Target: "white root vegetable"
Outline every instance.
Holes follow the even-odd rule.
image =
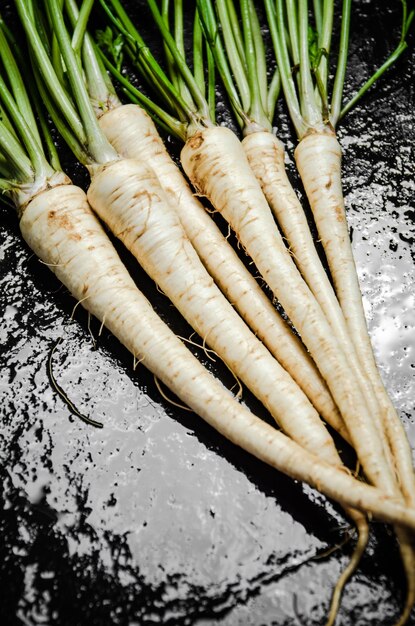
[[[408,505],[413,506],[415,502],[415,476],[412,459],[412,451],[402,423],[386,391],[376,364],[367,328],[360,289],[347,225],[341,181],[341,148],[333,132],[320,133],[316,132],[304,137],[297,146],[295,153],[296,161],[326,255],[338,299],[342,309],[363,370],[375,393],[380,410],[379,414],[372,417],[378,421],[378,430],[383,433],[391,451],[391,463],[395,473],[396,481]],[[404,609],[397,626],[406,623],[415,601],[415,550],[412,537],[404,530],[397,528],[397,534],[407,577],[407,595]]]
[[[392,523],[400,522],[415,531],[415,509],[406,507],[380,490],[356,480],[343,470],[329,465],[303,449],[280,432],[259,419],[238,403],[226,389],[207,371],[158,317],[147,300],[136,287],[109,240],[87,204],[83,191],[71,185],[60,185],[37,193],[21,210],[20,226],[23,237],[32,249],[52,270],[79,302],[95,316],[136,356],[143,356],[145,365],[176,394],[213,427],[236,444],[266,463],[296,479],[304,481],[345,506],[351,506],[367,512],[384,521]]]
[[[342,310],[317,253],[303,209],[289,181],[285,169],[283,144],[270,132],[257,132],[246,136],[242,143],[250,165],[259,181],[270,206],[288,241],[290,250],[302,274],[325,314],[350,364],[358,375],[358,379],[381,438],[391,473],[395,476],[396,469],[393,456],[402,452],[394,450],[392,454],[383,426],[379,402],[373,391],[372,382],[376,376],[369,376],[358,357],[359,342],[353,341],[354,328],[346,325],[343,309],[350,319],[350,301]],[[320,204],[317,196],[330,191],[331,181],[327,172],[333,170],[333,163],[325,165],[320,161],[324,158],[321,153],[317,159],[314,151],[310,153],[309,158],[300,150],[300,155],[296,157],[304,177],[306,187],[316,206]],[[334,238],[329,244],[334,249],[335,262],[340,261],[338,268],[338,284],[351,280],[344,273],[345,265],[339,257],[339,251],[343,246],[343,240],[339,242],[337,219],[334,228],[327,216],[327,206],[322,206],[319,216],[320,221],[324,221],[326,240],[334,233]],[[398,529],[402,555],[407,571],[412,571],[414,563],[410,538]],[[354,291],[354,300],[361,302],[359,287],[352,279],[352,287]],[[410,449],[408,454],[403,453],[403,463],[411,461]],[[399,476],[393,493],[399,493]],[[362,320],[363,309],[360,305],[358,319]],[[306,140],[299,145],[306,145],[309,149],[309,144]],[[414,587],[410,595],[415,594],[415,583],[411,583]],[[410,490],[411,486],[407,484],[404,489]],[[311,173],[316,177],[312,182]],[[350,254],[346,262],[350,264]],[[408,606],[414,602],[410,598]],[[414,500],[406,500],[412,504]],[[360,331],[359,338],[364,334]]]
[[[321,458],[337,464],[341,462],[331,437],[314,408],[290,376],[249,329],[214,283],[185,234],[177,214],[169,204],[154,173],[144,163],[131,159],[123,159],[94,169],[87,195],[92,208],[107,225],[113,234],[119,238],[207,345],[211,347],[227,365],[269,410],[285,432],[306,449],[312,451],[318,449]]]
[[[353,341],[360,357],[362,366],[375,391],[381,410],[383,425],[393,452],[393,459],[400,486],[408,502],[415,502],[415,477],[410,446],[402,424],[380,378],[367,329],[363,305],[350,240],[343,199],[341,180],[341,148],[334,134],[330,133],[312,133],[304,138],[297,146],[295,156],[298,169],[304,185],[327,258],[337,294]]]
[[[367,372],[359,360],[357,352],[358,347],[352,339],[353,329],[348,327],[342,310],[316,250],[304,211],[290,182],[285,169],[283,144],[271,133],[263,131],[249,134],[243,139],[242,144],[249,163],[288,242],[290,252],[308,285],[322,309],[332,328],[340,345],[357,377],[382,441],[390,471],[395,475],[394,461],[382,423],[380,407]],[[313,153],[307,163],[301,159],[303,166],[302,171],[307,170],[306,178],[308,183],[307,189],[316,196],[318,184],[323,183],[324,189],[328,189],[326,176],[321,180],[321,174],[327,173],[320,161],[322,157],[316,159]],[[410,543],[399,530],[404,559],[407,560]],[[327,218],[327,210],[323,208],[319,217],[323,220],[327,238],[330,231]],[[338,283],[345,279],[343,266],[339,265]],[[311,188],[310,171],[314,172],[316,179]],[[337,240],[334,246],[336,256],[341,243]],[[399,493],[399,486],[397,482],[393,493]],[[359,291],[356,298],[360,298]],[[350,317],[349,306],[347,310]]]
[[[85,295],[85,302],[98,304],[98,310],[101,314],[103,321],[106,321],[107,311],[102,316],[102,311],[99,306],[105,304],[110,307],[110,322],[106,324],[111,328],[112,319],[115,323],[114,326],[115,330],[119,330],[118,321],[122,320],[122,330],[120,330],[121,340],[127,339],[126,344],[134,354],[149,361],[151,366],[154,363],[154,369],[157,370],[157,367],[161,369],[161,380],[165,380],[173,390],[179,389],[181,398],[188,393],[190,406],[194,406],[199,413],[206,417],[210,423],[216,423],[217,415],[215,409],[224,410],[223,400],[220,401],[220,406],[215,404],[213,399],[209,395],[212,389],[208,384],[208,398],[205,389],[199,395],[198,391],[205,384],[200,385],[199,380],[199,370],[191,377],[189,382],[189,373],[186,369],[183,362],[180,363],[180,369],[176,370],[176,356],[179,351],[176,343],[169,351],[166,359],[165,349],[170,340],[162,341],[162,348],[160,348],[160,337],[165,340],[166,336],[162,331],[161,328],[157,328],[155,333],[150,320],[142,306],[138,307],[137,297],[133,298],[134,302],[133,308],[130,307],[130,298],[119,297],[119,292],[123,290],[124,284],[120,290],[122,280],[118,280],[119,275],[116,271],[116,279],[117,285],[115,290],[112,283],[108,290],[111,301],[107,301],[101,297],[103,292],[99,289],[103,281],[106,285],[108,278],[114,278],[111,263],[108,270],[105,274],[104,280],[101,280],[103,274],[97,273],[98,277],[96,283],[99,291],[95,291],[95,286],[90,289],[90,285],[84,282],[82,290]],[[120,189],[119,184],[122,179],[122,175],[118,178],[115,174],[112,187],[108,177],[115,173],[118,173],[117,169],[119,162],[110,162],[114,157],[111,156],[111,150],[107,151],[105,143],[101,139],[97,133],[95,137],[90,137],[87,132],[91,148],[89,153],[96,162],[97,160],[97,166],[91,167],[91,173],[93,173],[93,186],[95,181],[100,180],[102,187],[102,199],[103,205],[105,196],[110,190],[110,195],[112,202],[112,207],[117,208],[120,198],[125,198],[127,207],[127,219],[124,220],[125,213],[122,213],[123,218],[117,222],[117,215],[111,224],[117,232],[119,228],[119,233],[126,241],[130,240],[133,245],[140,243],[140,251],[153,253],[153,260],[157,261],[161,261],[161,257],[157,254],[164,244],[171,254],[163,259],[165,263],[164,267],[166,279],[166,284],[169,285],[169,269],[172,276],[171,283],[173,292],[179,288],[178,293],[179,302],[181,297],[186,301],[185,292],[187,287],[185,279],[184,282],[176,281],[175,272],[171,269],[176,265],[175,260],[179,250],[174,248],[175,244],[179,244],[181,250],[185,245],[180,238],[173,242],[167,241],[162,228],[161,235],[156,236],[154,240],[147,236],[152,229],[148,227],[153,220],[153,198],[154,194],[152,191],[148,191],[145,187],[141,188],[133,183],[129,185],[130,181],[127,176],[126,191]],[[62,45],[65,64],[67,65],[71,86],[82,84],[82,78],[79,74],[77,61],[73,55],[69,54],[69,49],[72,53],[69,37],[64,38],[63,33],[64,27],[62,15],[59,11],[60,6],[58,2],[51,2],[50,5],[52,18],[58,34],[59,44]],[[232,414],[232,424],[230,428],[226,418],[226,424],[221,422],[220,428],[224,430],[232,438],[236,436],[239,443],[249,437],[248,441],[250,441],[250,435],[253,430],[251,417],[246,420],[244,424],[237,423]],[[86,102],[85,94],[79,95],[79,91],[75,89],[77,103],[80,107],[82,118],[86,128],[90,129],[94,127],[93,121],[85,106]],[[383,469],[382,463],[375,467],[369,463],[370,470],[380,483],[383,479],[386,483],[386,491],[390,490],[388,485],[387,474]],[[340,469],[340,465],[336,467],[335,454],[330,447],[323,446],[323,456],[334,463],[334,469]],[[139,336],[140,340],[138,344],[131,339],[131,325],[136,326],[137,323],[139,327],[139,331],[134,336]],[[138,217],[138,223],[129,220],[130,214],[136,209],[140,209],[141,206],[144,209]],[[55,267],[64,267],[71,264],[73,258],[68,255],[67,261],[61,257]],[[143,173],[135,174],[130,178],[138,177],[146,183],[146,174],[143,169]],[[155,347],[148,358],[147,351],[154,338],[155,340]],[[55,215],[54,210],[49,210],[48,220],[55,222]],[[256,442],[262,454],[264,453],[263,446],[261,446],[254,435]],[[266,385],[263,385],[261,393],[265,392],[265,401],[268,400],[266,393]],[[361,434],[365,429],[358,425],[357,434]],[[253,376],[245,365],[242,368],[244,373],[249,371],[249,376]],[[62,251],[61,240],[57,237],[58,248]],[[154,225],[157,234],[159,224],[156,219]],[[98,147],[102,148],[104,155],[98,155]],[[205,302],[205,309],[210,303],[210,296]],[[123,303],[122,312],[119,309],[119,299]],[[101,272],[105,269],[104,261],[99,268]],[[177,361],[183,361],[180,352],[177,357]],[[381,441],[375,452],[381,452]],[[294,423],[294,433],[297,437],[297,427]],[[135,319],[136,312],[136,308],[140,313],[139,317]],[[197,309],[194,314],[197,318],[200,314]],[[390,501],[395,501],[399,503],[398,498],[391,498]],[[285,441],[282,438],[278,443],[282,445]],[[274,432],[272,434],[272,442],[276,438]],[[149,203],[141,202],[148,197]],[[171,222],[172,230],[175,229],[174,222]],[[180,286],[185,287],[185,291],[180,291]],[[255,383],[255,375],[250,380]],[[157,356],[157,364],[153,361]],[[350,386],[346,390],[347,394],[350,390]],[[67,221],[64,228],[68,229]],[[203,278],[200,274],[196,278]],[[101,190],[98,187],[98,195]],[[161,363],[168,369],[164,369]],[[270,444],[270,438],[266,439]],[[324,474],[324,462],[322,466]],[[285,391],[283,384],[282,391]],[[102,164],[100,168],[98,162]],[[111,217],[109,221],[111,222],[113,218]],[[257,374],[261,374],[260,369]],[[225,411],[227,406],[225,401]],[[363,513],[361,517],[364,521]],[[161,262],[157,265],[163,265]],[[387,500],[390,497],[386,495]],[[194,372],[193,366],[191,371]],[[36,199],[33,202],[35,205]],[[58,216],[61,218],[62,214]],[[72,223],[70,219],[70,226]],[[28,206],[31,207],[32,203]],[[93,269],[99,269],[95,267]]]
[[[118,153],[127,158],[142,160],[153,169],[172,206],[176,211],[187,235],[205,266],[227,298],[258,337],[292,377],[314,405],[321,416],[348,441],[349,435],[324,381],[301,343],[278,314],[269,300],[223,236],[219,229],[194,194],[177,166],[169,155],[151,118],[141,107],[131,104],[118,106],[103,114],[99,120],[100,126]]]
[[[380,414],[379,406],[370,381],[360,362],[341,307],[316,249],[305,213],[286,173],[284,158],[285,153],[283,143],[270,132],[262,131],[252,133],[244,137],[242,144],[250,166],[259,182],[263,192],[286,238],[290,252],[304,279],[321,307],[335,334],[338,341],[351,366],[357,374],[357,379],[360,384],[362,393],[374,418]],[[385,445],[387,455],[389,450]]]
[[[180,156],[185,171],[197,190],[207,196],[214,206],[230,224],[265,280],[271,288],[300,334],[326,381],[347,426],[354,446],[367,476],[373,484],[382,484],[390,490],[394,489],[381,440],[374,425],[358,383],[320,307],[296,268],[275,225],[273,217],[259,185],[250,169],[239,140],[229,129],[216,127],[199,131],[188,140]]]
[[[177,167],[168,154],[149,116],[137,106],[127,105],[113,110],[100,117],[100,125],[116,150],[125,156],[136,156],[139,160],[151,166],[199,256],[228,298],[232,298],[235,307],[264,341],[289,372],[294,372],[296,380],[302,380],[316,406],[323,406],[327,421],[348,439],[348,433],[324,383],[299,343],[285,326],[268,300],[242,264],[191,191]],[[187,270],[181,268],[179,256],[183,256],[186,246],[174,225],[171,231],[176,231],[181,254],[172,259],[170,254],[163,265],[157,256],[151,266],[148,250],[142,248],[142,239],[134,237],[134,219],[127,221],[123,206],[118,203],[115,212],[112,206],[105,208],[105,196],[100,203],[99,213],[114,232],[129,233],[120,237],[150,275],[162,277],[163,267],[167,264],[171,271],[176,265],[182,290],[186,291],[182,277],[189,272],[189,262],[193,259],[194,283],[202,286],[207,277],[199,268],[194,254],[182,259],[183,264],[188,264]],[[159,278],[160,286],[182,312],[199,334],[206,333],[208,344],[212,334],[208,324],[217,324],[216,313],[210,323],[206,312],[212,310],[213,298],[221,308],[218,292],[214,298],[206,293],[207,302],[191,293],[191,301],[186,304],[185,297],[177,304],[177,293]],[[357,542],[351,559],[335,590],[340,589],[357,566],[367,545],[369,537],[369,526],[365,516],[353,509],[345,509],[357,528]],[[336,465],[340,460],[334,446],[330,445],[328,455],[321,444],[314,448],[310,438],[297,438],[306,425],[301,418],[299,407],[298,414],[301,421],[288,409],[280,421],[286,432],[312,452],[316,449],[323,450],[323,457]],[[171,227],[168,222],[166,208],[160,205],[160,230]],[[254,358],[249,370],[252,374],[258,367],[258,360]],[[241,373],[240,363],[237,359],[232,366],[237,374]],[[199,302],[193,316],[189,317],[189,304],[193,306]],[[215,345],[215,349],[223,357],[223,345]],[[232,342],[236,329],[233,323],[229,338]],[[148,183],[153,192],[156,187],[155,182],[149,179]],[[100,191],[105,190],[98,177],[97,186]],[[150,232],[151,219],[147,218],[146,227]],[[275,367],[271,365],[268,374],[274,375]],[[260,385],[256,384],[255,390],[251,388],[256,394]],[[156,253],[160,254],[162,246],[158,246]],[[327,401],[330,401],[329,410],[327,415]],[[306,382],[306,377],[310,374],[310,382]],[[227,305],[228,315],[232,312]],[[128,240],[135,242],[128,246]],[[156,212],[156,204],[151,209]],[[270,411],[276,416],[275,409]]]
[[[235,306],[256,330],[276,348],[277,356],[282,353],[282,365],[287,361],[287,350],[290,357],[288,362],[297,379],[305,377],[311,371],[311,383],[316,382],[331,404],[328,421],[348,438],[344,424],[322,380],[297,341],[293,341],[271,305],[194,196],[168,154],[149,116],[135,105],[127,105],[100,116],[100,126],[119,153],[129,156],[136,155],[141,161],[152,167],[167,197],[175,199],[173,206],[197,252],[228,297],[233,296]],[[157,282],[199,334],[207,337],[207,341],[235,372],[249,385],[256,395],[262,399],[261,386],[264,391],[269,379],[275,395],[279,393],[275,363],[249,339],[251,346],[249,357],[254,364],[252,369],[258,370],[261,359],[265,368],[256,380],[243,374],[241,364],[245,362],[244,355],[234,355],[233,362],[228,360],[224,342],[215,344],[220,317],[226,315],[230,321],[226,338],[233,346],[240,345],[240,336],[248,342],[247,328],[241,324],[229,305],[221,302],[220,294],[212,285],[202,293],[203,285],[209,285],[208,276],[180,231],[173,212],[167,209],[161,197],[157,203],[154,191],[157,187],[154,180],[149,179],[148,188],[153,190],[151,210],[155,215],[159,211],[159,218],[148,215],[146,219],[146,234],[149,238],[162,236],[162,243],[156,247],[154,240],[150,251],[143,241],[144,235],[137,239],[135,226],[136,214],[129,220],[122,203],[117,200],[115,205],[106,206],[105,185],[99,178],[92,181],[102,195],[98,211],[114,233],[122,232],[121,238],[140,263]],[[337,465],[340,459],[332,442],[324,443],[326,436],[315,419],[303,418],[308,408],[297,405],[279,407],[269,399],[267,405],[284,429],[296,441],[312,452],[319,448],[321,458]],[[365,516],[353,509],[346,509],[347,513],[357,527],[358,537],[353,555],[340,581],[340,587],[356,568],[367,545],[369,537],[369,527]],[[186,281],[190,278],[201,289],[189,296],[179,295],[187,293]],[[168,231],[169,240],[168,253],[163,262],[161,254],[166,247],[164,240],[164,228]],[[316,405],[322,405],[314,385],[312,397],[317,400]],[[169,271],[167,282],[163,277],[163,267]],[[174,232],[177,238],[176,253],[173,247]],[[287,344],[282,351],[277,339]],[[297,353],[297,359],[291,359],[292,353]],[[265,320],[269,328],[262,328]],[[321,444],[315,442],[318,434]],[[306,389],[310,390],[310,383],[306,383]],[[312,430],[314,443],[309,435]],[[93,188],[89,193],[95,196]],[[283,388],[281,394],[288,393]]]

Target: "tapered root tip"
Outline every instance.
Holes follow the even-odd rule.
[[[333,591],[329,614],[325,626],[333,626],[334,624],[339,610],[341,597],[343,593],[345,586],[356,570],[367,546],[369,538],[369,527],[366,520],[362,519],[361,522],[357,522],[358,539],[351,558],[347,566],[340,576]]]

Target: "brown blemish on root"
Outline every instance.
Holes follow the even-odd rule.
[[[139,190],[134,193],[133,198],[135,200],[141,200],[143,197],[147,202],[145,203],[149,206],[150,206],[152,202],[152,198],[154,194],[150,192],[147,190]]]
[[[336,205],[335,210],[336,217],[339,222],[343,222],[345,218],[343,207]]]
[[[204,140],[202,133],[199,130],[188,142],[188,144],[191,149],[198,149],[203,144]]]
[[[75,232],[70,232],[74,230],[71,220],[66,213],[58,213],[53,209],[48,212],[48,220],[56,223],[59,228],[62,228],[70,233],[70,238],[74,240],[78,241],[82,239],[82,237],[79,233]]]
[[[119,162],[119,160],[114,160],[116,161],[110,161],[104,164],[100,164],[99,167],[99,173],[101,174],[114,165],[114,164]]]
[[[194,162],[198,163],[202,158],[202,154],[201,153],[197,153],[192,156],[193,163]]]

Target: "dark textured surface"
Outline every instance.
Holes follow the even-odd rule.
[[[333,584],[351,552],[350,543],[325,557],[324,552],[342,540],[346,522],[339,511],[318,494],[265,467],[225,442],[195,416],[174,408],[161,398],[150,375],[140,366],[133,372],[131,356],[105,331],[94,347],[86,315],[78,308],[72,321],[73,301],[45,266],[41,265],[22,242],[14,212],[1,207],[0,325],[0,409],[1,510],[0,525],[0,623],[65,626],[118,624],[132,626],[155,624],[209,626],[318,626],[323,624]],[[415,57],[413,48],[340,127],[339,135],[344,151],[344,184],[349,221],[371,334],[383,376],[415,448],[414,297],[414,133],[413,68]],[[389,528],[374,523],[371,542],[357,575],[348,586],[337,623],[341,626],[389,626],[399,611],[404,585],[396,544]],[[360,2],[354,23],[347,91],[351,93],[393,46],[397,36],[398,11],[380,8],[373,2]],[[46,362],[57,337],[64,336],[53,358],[55,377],[81,411],[105,423],[102,430],[93,429],[75,418],[51,386]],[[190,334],[167,301],[122,254],[161,315],[182,335]],[[282,108],[279,130],[291,153],[295,141]],[[85,181],[68,156],[67,163],[76,180]],[[92,322],[92,334],[98,336],[99,324]]]

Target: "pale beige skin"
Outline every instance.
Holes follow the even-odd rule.
[[[342,382],[347,379],[347,361],[351,362],[358,373],[353,386],[357,389],[361,384],[360,393],[361,398],[369,401],[364,410],[366,431],[371,432],[370,439],[362,433],[355,438],[353,430],[355,423],[349,421],[349,414],[342,413],[350,432],[353,442],[366,473],[370,477],[374,484],[381,485],[391,494],[399,495],[399,484],[393,471],[394,466],[393,457],[399,450],[403,451],[402,471],[408,471],[411,460],[410,450],[402,426],[395,423],[395,427],[401,435],[396,444],[392,455],[382,425],[381,410],[374,394],[366,390],[363,381],[367,379],[366,373],[360,365],[350,349],[353,344],[347,340],[348,330],[341,316],[341,312],[332,297],[328,300],[324,299],[320,303],[325,312],[334,319],[333,332],[335,327],[340,327],[338,347],[338,357],[343,349],[343,369],[345,377]],[[267,249],[266,236],[272,229],[271,221],[264,206],[261,212],[257,209],[264,205],[258,194],[246,202],[246,215],[252,215],[255,211],[249,211],[249,201],[251,208],[256,208],[256,216],[252,218],[248,227],[252,232],[245,237],[240,231],[240,222],[239,207],[235,206],[233,212],[226,207],[225,190],[225,182],[221,190],[215,190],[213,184],[210,188],[206,180],[211,180],[209,177],[216,165],[215,161],[218,151],[214,144],[220,144],[220,137],[215,137],[212,145],[217,154],[212,155],[211,161],[207,156],[205,164],[205,171],[200,171],[203,166],[198,145],[193,152],[192,140],[188,141],[182,155],[183,166],[189,177],[198,189],[207,195],[215,207],[219,209],[238,234],[242,243],[256,263],[258,268],[284,307],[319,366],[322,361],[316,357],[312,343],[308,343],[308,334],[304,335],[301,325],[303,321],[295,309],[295,301],[291,306],[287,303],[282,292],[289,287],[284,285],[284,276],[278,275],[271,269],[267,258],[263,257],[257,243],[262,241],[265,249]],[[399,540],[401,554],[407,575],[408,591],[404,610],[397,626],[404,624],[408,617],[415,599],[414,554],[411,537],[404,529],[397,527],[396,532]],[[298,205],[293,195],[287,192],[287,178],[281,166],[275,177],[285,191],[279,199],[278,214],[283,213],[284,208],[283,201],[287,201],[288,207],[295,209],[295,218],[299,215]],[[366,455],[369,447],[373,445],[373,434],[377,439],[377,449],[384,454],[381,471],[376,474],[369,474],[367,463],[365,467]],[[282,161],[277,139],[270,148],[269,146],[271,134],[264,140],[265,133],[255,133],[244,139],[246,153],[256,149],[256,142],[267,143],[272,156],[272,152],[277,153]],[[313,186],[310,193],[318,194],[319,189],[328,190],[331,186],[330,178],[330,186],[321,174],[324,170],[324,166],[314,153],[312,157],[314,176],[320,175],[320,181],[312,180]],[[351,564],[338,583],[330,613],[328,625],[334,622],[340,591],[350,573],[351,573],[356,562]],[[283,264],[281,249],[282,240],[278,240],[278,249],[274,242],[268,240],[269,250],[273,249],[276,253],[275,259],[281,268]],[[323,350],[327,349],[327,342],[324,346],[324,333],[326,333],[326,339],[330,337],[330,328],[319,321],[315,327],[322,331],[324,326],[321,344]],[[247,168],[241,165],[241,178],[246,188],[248,173]],[[268,172],[261,170],[259,164],[256,173],[259,181],[263,182]],[[326,378],[333,396],[342,412],[343,407],[327,377]],[[301,257],[300,250],[304,243],[304,238],[293,251],[297,261]],[[228,164],[220,153],[217,163],[221,163],[221,171],[224,171]],[[236,197],[241,197],[241,190],[230,187],[229,193]],[[412,470],[406,482],[406,491],[411,492]],[[286,232],[297,227],[283,219]],[[325,206],[321,216],[322,223],[326,226],[327,205]],[[230,179],[237,180],[237,166],[230,173]],[[228,134],[230,146],[227,146],[231,152],[235,140]],[[332,247],[335,253],[340,245],[338,239]],[[203,138],[215,134],[208,130],[203,133]],[[260,231],[254,228],[256,219],[261,224]],[[197,163],[192,163],[191,158],[197,153]],[[372,452],[370,463],[378,461]],[[405,498],[408,503],[413,507],[413,499]],[[267,160],[261,164],[266,171]],[[361,298],[360,291],[357,286],[359,300]],[[317,277],[321,285],[321,275]],[[354,390],[350,389],[350,397]],[[216,175],[220,176],[219,168]],[[309,276],[309,282],[314,278]],[[301,229],[305,233],[308,229]],[[269,166],[274,169],[274,164]],[[312,250],[314,246],[311,240]],[[407,449],[403,449],[406,443]],[[256,185],[252,184],[253,190]],[[320,370],[325,377],[324,371]],[[355,290],[354,295],[358,297]],[[323,360],[325,356],[321,353]],[[232,161],[232,166],[236,165]],[[217,196],[213,196],[218,191]],[[374,424],[370,424],[373,419]],[[304,180],[306,189],[307,185]],[[297,154],[297,162],[299,158]],[[248,198],[248,194],[244,197]]]
[[[383,432],[391,451],[391,461],[400,490],[409,506],[415,506],[415,476],[412,460],[412,451],[402,423],[386,391],[376,364],[367,328],[360,289],[351,245],[344,204],[341,180],[341,148],[334,133],[310,133],[300,141],[295,152],[296,163],[316,222],[320,239],[323,245],[339,301],[366,380],[372,385],[380,410],[378,415],[373,414],[373,419],[377,420],[379,432]],[[397,533],[400,542],[401,552],[407,574],[407,596],[404,612],[396,626],[406,623],[415,600],[415,551],[412,537],[398,528]]]
[[[326,316],[350,364],[356,371],[358,380],[361,384],[361,391],[365,395],[369,409],[375,418],[380,412],[378,402],[372,387],[360,362],[349,334],[349,330],[341,308],[330,281],[318,255],[303,208],[287,176],[285,165],[285,151],[282,142],[270,132],[261,131],[249,134],[243,139],[242,144],[250,166],[259,182],[263,192],[286,238],[290,252],[303,277]],[[388,446],[384,444],[385,449],[388,454]]]
[[[320,307],[296,268],[275,225],[274,219],[258,182],[254,177],[238,138],[228,129],[216,127],[197,132],[186,144],[182,151],[181,158],[184,169],[196,189],[205,195],[230,224],[265,280],[278,298],[309,350],[324,377],[341,412],[366,475],[373,484],[380,484],[392,493],[395,487],[391,478],[383,446],[355,377]]]
[[[41,260],[45,262],[77,300],[106,326],[133,355],[144,359],[144,364],[182,400],[213,427],[233,442],[266,463],[296,479],[306,482],[345,506],[351,506],[370,513],[383,521],[392,523],[401,522],[415,531],[415,509],[407,508],[378,489],[358,481],[342,470],[325,463],[306,451],[279,431],[259,419],[236,401],[232,396],[197,360],[161,320],[135,285],[87,203],[84,191],[70,185],[60,185],[37,195],[22,211],[20,226],[24,239]]]
[[[200,258],[223,292],[259,337],[303,389],[329,423],[349,440],[348,432],[321,377],[300,343],[292,334],[276,313],[274,308],[244,267],[193,193],[181,173],[168,154],[151,118],[140,108],[135,105],[123,105],[100,116],[101,127],[109,140],[120,154],[143,161],[152,168]],[[330,613],[334,619],[340,599],[341,589],[355,570],[367,545],[369,534],[369,527],[364,515],[352,509],[347,511],[358,530],[358,540],[352,557],[337,584]],[[156,269],[148,267],[148,256],[137,250],[133,252],[150,274]],[[298,436],[292,428],[290,416],[288,411],[288,433],[292,432],[294,437]],[[332,448],[331,462],[337,464],[339,459]],[[173,294],[163,285],[166,294],[174,298]],[[311,438],[305,442],[313,451]],[[195,328],[199,321],[193,319],[192,324]],[[168,227],[169,223],[165,224],[162,217],[162,227]],[[184,313],[188,319],[188,306]],[[204,332],[199,323],[199,333]],[[116,225],[111,221],[111,229]],[[161,264],[156,260],[157,268]],[[300,423],[301,432],[304,426]]]
[[[247,134],[241,142],[250,166],[258,181],[272,211],[285,237],[291,254],[304,279],[321,307],[350,365],[357,374],[357,380],[366,399],[369,411],[378,424],[378,432],[381,437],[392,480],[394,479],[394,466],[391,452],[381,424],[380,408],[371,384],[357,356],[344,315],[327,274],[318,255],[304,210],[288,178],[285,166],[285,151],[282,142],[270,132],[258,131]],[[337,586],[327,625],[328,626],[334,622],[342,584],[345,583],[351,568],[344,572],[342,581]],[[394,491],[399,493],[397,484]],[[407,560],[405,549],[403,556]]]
[[[255,280],[245,267],[194,194],[177,166],[169,155],[152,120],[144,110],[132,103],[114,108],[101,116],[99,122],[103,131],[116,150],[124,157],[142,159],[153,169],[171,204],[177,213],[186,233],[210,274],[228,299],[261,341],[288,372],[312,402],[321,416],[345,438],[349,439],[347,431],[324,381],[301,343],[278,314]]]
[[[295,154],[297,166],[313,211],[320,238],[324,247],[337,294],[349,328],[349,333],[361,358],[361,364],[371,382],[382,410],[381,415],[391,448],[399,483],[406,499],[413,505],[415,501],[415,475],[413,469],[411,449],[402,424],[393,406],[381,380],[375,361],[367,329],[361,295],[350,240],[344,205],[341,181],[341,148],[334,134],[321,134],[313,133],[304,138],[297,147]]]
[[[319,457],[336,464],[342,464],[331,437],[311,403],[289,375],[250,330],[214,283],[185,234],[177,214],[170,205],[154,173],[144,163],[131,159],[123,159],[94,171],[87,196],[92,208],[107,225],[113,234],[119,238],[208,346],[214,351],[267,408],[285,432],[301,445],[310,451],[318,451]]]

